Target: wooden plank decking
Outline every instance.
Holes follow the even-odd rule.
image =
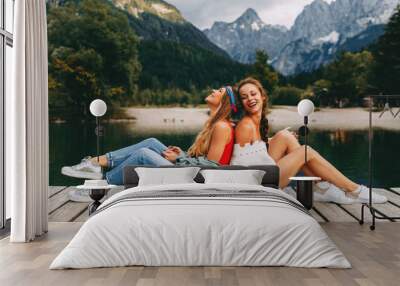
[[[90,203],[84,202],[74,202],[70,200],[69,193],[70,191],[75,189],[74,187],[56,186],[51,186],[49,189],[49,222],[85,222],[88,218],[88,212],[87,208]],[[343,205],[328,203],[320,203],[316,202],[313,209],[311,211],[312,216],[319,222],[356,222],[361,216],[361,204]],[[375,191],[388,197],[389,201],[388,203],[379,205],[375,204],[376,209],[385,215],[390,216],[400,216],[400,188],[392,188],[390,189],[375,189]],[[371,215],[366,208],[365,215],[365,222],[371,222]],[[122,190],[122,188],[112,192],[112,194]],[[379,220],[379,222],[387,222],[387,220]]]
[[[49,222],[83,222],[87,220],[88,216],[88,202],[75,202],[70,200],[70,192],[76,190],[76,187],[54,186],[49,186],[49,197],[48,201],[49,211]],[[122,186],[121,188],[107,195],[107,197],[114,193],[123,190]]]

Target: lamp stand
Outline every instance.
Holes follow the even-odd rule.
[[[99,121],[99,117],[96,116],[96,127],[95,131],[96,135],[97,146],[96,151],[97,149],[97,160],[99,164],[99,158],[100,154],[98,153],[100,153],[99,148],[100,150],[100,138],[99,131],[100,127],[99,129],[100,124]]]
[[[96,146],[97,146],[96,150],[97,154],[97,161],[99,164],[99,160],[100,154],[102,150],[100,142],[100,136],[101,138],[104,134],[104,130],[100,123],[100,117],[96,116],[96,126],[95,130],[96,138]],[[102,170],[103,172],[103,169]]]
[[[290,178],[296,181],[296,196],[297,200],[301,202],[305,208],[306,207],[309,211],[313,205],[313,181],[317,181],[315,177],[304,176],[299,178],[297,177]],[[308,116],[304,116],[304,124],[299,130],[300,136],[304,136],[305,156],[305,165],[307,165],[307,158],[308,136]]]
[[[304,127],[305,125],[304,132],[304,137],[305,153],[305,165],[307,165],[307,150],[308,129],[307,127],[308,123],[308,116],[305,116],[304,119]]]

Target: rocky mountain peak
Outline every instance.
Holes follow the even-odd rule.
[[[255,50],[260,49],[265,50],[269,55],[273,59],[286,43],[286,39],[287,29],[282,26],[274,26],[265,24],[260,18],[255,10],[249,7],[244,13],[233,22],[229,23],[223,22],[215,22],[211,28],[203,31],[210,40],[229,53],[233,59],[241,62],[248,63],[254,61],[255,57]]]
[[[329,4],[323,0],[315,0],[310,4],[309,5],[309,6],[318,7],[324,7],[329,6]]]
[[[238,22],[244,22],[248,23],[257,22],[262,22],[262,21],[255,10],[253,8],[249,8],[235,21]]]
[[[248,8],[241,16],[232,23],[233,26],[238,26],[242,29],[248,29],[258,31],[263,28],[266,24],[260,18],[255,10],[251,8]]]
[[[385,25],[394,11],[400,0],[334,0],[329,3],[323,0],[314,0],[313,2],[305,6],[302,12],[298,15],[292,28],[288,30],[280,26],[265,24],[259,17],[254,9],[249,8],[233,23],[220,22],[204,32],[210,40],[229,53],[231,57],[241,62],[250,63],[254,60],[255,49],[262,49],[268,53],[275,68],[286,75],[304,71],[310,71],[328,62],[334,58],[336,52],[341,50],[343,46],[350,50],[358,47],[367,46],[375,40],[382,34],[382,30],[379,26]]]
[[[326,2],[322,0],[315,0],[310,4],[305,6],[302,12],[298,16],[295,21],[294,25],[292,27],[290,32],[291,34],[290,39],[295,40],[305,38],[312,40],[326,35],[333,31],[334,25],[330,8],[330,5]]]
[[[176,7],[162,0],[110,0],[115,6],[127,11],[130,14],[136,17],[140,17],[141,13],[146,13],[151,14],[166,20],[173,22],[185,22],[184,18]]]

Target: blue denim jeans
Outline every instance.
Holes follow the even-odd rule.
[[[144,165],[157,166],[174,165],[160,154],[168,148],[158,140],[154,138],[149,138],[138,143],[118,150],[107,153],[106,155],[109,165],[110,171],[106,173],[106,179],[109,184],[119,185],[123,185],[123,167],[130,165]]]

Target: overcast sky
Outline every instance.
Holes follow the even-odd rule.
[[[306,4],[310,4],[314,0],[166,0],[166,2],[173,4],[181,11],[184,17],[198,27],[202,29],[211,27],[215,21],[219,21],[232,22],[237,18],[248,8],[252,8],[256,10],[263,21],[268,24],[278,24],[283,25],[289,28],[293,24],[296,17],[302,10]],[[323,0],[329,3],[334,0]]]

